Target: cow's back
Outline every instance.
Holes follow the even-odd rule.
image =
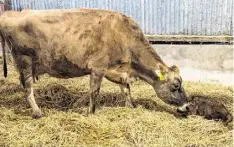
[[[11,18],[9,17],[7,22],[14,22],[14,25],[8,25],[13,28],[8,28],[8,30],[14,30],[10,33],[19,47],[34,49],[42,65],[47,66],[52,66],[55,61],[65,57],[66,60],[79,66],[79,68],[85,68],[90,65],[92,66],[93,62],[97,61],[101,64],[105,66],[116,64],[116,61],[129,62],[131,59],[129,49],[139,46],[139,43],[148,41],[146,41],[142,32],[138,25],[130,18],[118,12],[104,10],[84,9],[77,9],[73,10],[44,10],[40,11],[36,10],[31,10],[21,17],[15,18]]]

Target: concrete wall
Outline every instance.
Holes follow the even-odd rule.
[[[157,52],[168,65],[173,65],[173,64],[177,65],[180,69],[182,78],[185,80],[194,81],[206,82],[219,83],[227,85],[232,85],[233,73],[233,45],[153,45]]]

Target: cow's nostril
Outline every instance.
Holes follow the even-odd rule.
[[[189,111],[189,108],[190,107],[186,106],[186,110]]]
[[[179,84],[175,84],[174,86],[176,90],[177,89],[179,88]]]
[[[171,87],[171,91],[174,92],[178,90],[179,90],[180,86],[179,84],[173,84]]]

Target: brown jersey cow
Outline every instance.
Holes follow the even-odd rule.
[[[42,113],[37,104],[34,98],[32,83],[33,78],[45,73],[58,78],[72,78],[90,75],[90,85],[91,95],[90,100],[89,113],[94,113],[96,100],[99,95],[100,88],[103,77],[111,81],[120,85],[121,91],[125,94],[126,100],[126,105],[132,107],[130,92],[130,83],[139,78],[145,81],[149,84],[153,86],[158,97],[167,103],[179,105],[185,104],[187,100],[186,95],[182,86],[182,80],[179,74],[179,70],[176,66],[168,67],[161,59],[156,52],[150,45],[145,38],[141,29],[132,19],[118,12],[104,10],[90,9],[75,9],[73,10],[45,10],[39,11],[33,10],[29,10],[18,12],[5,12],[0,18],[0,25],[1,37],[10,48],[18,70],[20,75],[20,80],[25,88],[28,95],[27,99],[33,110],[33,116],[37,118],[41,117]],[[5,77],[7,74],[6,63],[4,65]]]

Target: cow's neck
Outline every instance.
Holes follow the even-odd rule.
[[[161,69],[158,67],[162,66],[167,69],[168,68],[167,66],[157,54],[152,47],[148,45],[147,47],[139,48],[138,47],[137,52],[133,52],[132,68],[134,69],[136,76],[137,76],[151,85],[154,85],[156,81],[160,80],[155,71]]]

